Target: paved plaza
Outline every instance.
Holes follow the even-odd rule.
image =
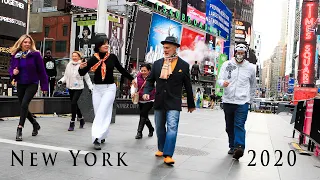
[[[204,109],[198,110],[191,114],[186,113],[186,108],[181,115],[176,151],[174,157],[176,164],[171,167],[163,164],[163,159],[153,156],[157,149],[155,136],[151,138],[147,137],[147,128],[144,129],[144,136],[142,140],[134,140],[138,123],[138,115],[117,115],[116,123],[111,125],[109,137],[102,146],[102,151],[95,151],[91,142],[91,123],[86,123],[85,129],[79,129],[79,122],[74,132],[67,132],[70,118],[56,117],[50,115],[36,118],[41,126],[38,137],[31,137],[32,126],[28,121],[23,132],[23,142],[15,142],[15,133],[19,118],[10,118],[0,121],[0,169],[0,180],[7,180],[107,180],[125,180],[129,179],[138,180],[240,180],[320,180],[320,162],[319,158],[297,154],[294,164],[294,152],[290,153],[288,163],[288,154],[291,149],[288,143],[298,141],[291,138],[293,127],[289,122],[291,117],[285,114],[276,115],[270,114],[250,113],[246,124],[247,134],[245,156],[238,161],[233,160],[231,156],[227,154],[228,148],[227,135],[225,131],[224,115],[222,110],[208,110]],[[50,161],[46,165],[43,155],[47,159],[50,152],[53,159],[56,152],[56,159],[53,167]],[[77,157],[75,162],[70,150]],[[277,162],[283,166],[274,166]],[[261,155],[263,151],[263,160],[261,163]],[[94,165],[94,154],[97,158]],[[280,150],[283,158],[279,158]],[[249,166],[250,162],[256,166]],[[152,121],[154,116],[149,116]],[[82,150],[77,155],[78,150]]]

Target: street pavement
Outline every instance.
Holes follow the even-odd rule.
[[[37,118],[41,126],[38,137],[31,137],[32,125],[27,121],[23,133],[23,142],[15,142],[15,133],[19,118],[9,118],[4,121],[0,121],[0,180],[66,180],[98,180],[113,179],[125,180],[129,179],[142,180],[250,180],[320,180],[320,159],[313,156],[307,156],[296,153],[296,160],[294,164],[294,152],[290,153],[288,163],[288,154],[291,150],[289,142],[297,142],[297,139],[291,138],[293,127],[289,122],[291,117],[285,114],[276,115],[270,114],[250,113],[246,124],[247,134],[245,156],[237,161],[227,154],[228,148],[227,135],[225,131],[224,111],[204,109],[198,110],[191,114],[184,109],[181,115],[176,150],[174,157],[176,164],[171,167],[163,164],[163,159],[153,156],[157,149],[155,136],[151,138],[147,137],[148,131],[145,126],[143,140],[134,140],[138,123],[138,115],[117,115],[115,124],[110,125],[110,132],[105,144],[102,145],[102,151],[95,151],[91,142],[91,123],[86,123],[85,129],[78,129],[78,122],[74,132],[67,132],[70,118],[55,117],[51,115]],[[42,152],[48,158],[49,153],[57,155],[54,166],[49,162],[46,166]],[[73,157],[69,150],[71,150],[77,158],[75,167]],[[17,159],[21,159],[23,154],[23,167]],[[93,166],[94,157],[93,152],[96,157],[96,162]],[[277,162],[283,166],[274,166]],[[77,157],[77,150],[81,150]],[[280,159],[280,150],[283,155]],[[248,164],[257,164],[252,167]],[[117,155],[122,156],[120,160]],[[31,159],[33,152],[33,162]]]

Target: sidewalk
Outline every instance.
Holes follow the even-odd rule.
[[[153,156],[157,148],[156,137],[147,138],[148,129],[144,128],[144,137],[141,141],[134,139],[138,123],[138,116],[116,116],[116,123],[111,125],[109,137],[106,139],[106,143],[102,145],[102,151],[95,151],[91,142],[91,124],[87,123],[84,129],[79,129],[77,122],[75,132],[67,132],[70,118],[44,117],[37,119],[41,126],[38,137],[31,137],[32,126],[27,121],[23,134],[23,142],[15,142],[15,136],[16,128],[18,123],[17,118],[10,118],[10,120],[0,121],[0,169],[0,180],[44,180],[59,179],[96,180],[115,179],[124,180],[128,179],[139,180],[182,180],[186,179],[203,180],[300,180],[320,180],[320,169],[314,166],[320,166],[320,160],[315,157],[296,154],[296,162],[294,166],[289,166],[287,161],[288,153],[291,149],[287,144],[297,140],[291,138],[293,126],[289,124],[291,116],[281,115],[250,113],[246,124],[247,134],[246,151],[244,157],[237,161],[233,160],[231,156],[227,154],[228,148],[227,135],[225,131],[224,115],[222,110],[209,110],[201,109],[189,115],[184,108],[181,116],[176,151],[174,157],[176,163],[173,168],[163,164],[163,159]],[[53,167],[50,162],[47,167],[44,162],[42,152],[46,154],[57,152],[56,161]],[[90,152],[94,152],[97,158],[96,164],[91,167],[87,166],[84,161],[85,155]],[[261,153],[265,149],[270,153],[270,164],[264,167],[261,163]],[[12,166],[12,150],[21,158],[20,150],[24,150],[24,167],[14,158],[14,166]],[[37,160],[38,166],[30,166],[31,160],[30,152],[38,152],[34,156]],[[106,161],[106,166],[103,166],[103,152],[109,153],[111,166]],[[80,150],[77,160],[77,166],[73,166],[74,162],[69,150],[74,150],[75,155]],[[279,164],[283,163],[283,166],[274,166],[279,158],[279,151],[275,155],[275,150],[280,150],[282,154]],[[122,155],[126,152],[122,159],[127,166],[120,161],[120,166],[118,166],[118,151]],[[256,156],[252,163],[257,166],[247,166],[253,158],[253,153],[249,150],[255,150]],[[93,154],[87,155],[88,165],[94,162]],[[267,152],[265,152],[263,158],[267,164]],[[293,164],[293,152],[289,157]]]

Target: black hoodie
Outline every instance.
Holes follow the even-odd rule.
[[[57,76],[56,64],[55,63],[54,58],[53,60],[52,56],[46,56],[48,55],[44,56],[44,61],[47,75],[49,76],[47,77],[53,77]]]

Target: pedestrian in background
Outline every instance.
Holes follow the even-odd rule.
[[[80,121],[80,127],[78,128],[83,128],[85,123],[82,113],[78,106],[78,101],[81,95],[84,88],[84,82],[85,80],[87,84],[90,91],[94,90],[93,89],[93,85],[90,78],[89,74],[87,72],[84,76],[80,76],[79,72],[78,72],[81,62],[82,55],[80,51],[76,51],[72,53],[72,60],[67,64],[64,75],[58,82],[60,85],[64,83],[66,83],[66,87],[68,88],[70,96],[71,104],[71,110],[72,114],[71,121],[69,126],[68,131],[74,131],[75,123],[75,119],[77,115],[77,120]]]
[[[144,136],[143,135],[142,133],[145,125],[148,127],[149,131],[148,137],[152,137],[153,135],[154,129],[150,120],[148,116],[149,112],[152,108],[154,103],[155,90],[154,88],[150,94],[150,98],[149,100],[145,100],[142,98],[144,89],[148,76],[150,75],[151,67],[149,64],[142,64],[140,67],[140,71],[134,81],[135,81],[134,85],[132,86],[131,87],[131,96],[135,96],[135,95],[139,96],[139,102],[140,118],[138,126],[137,134],[135,138],[136,139],[140,139]]]
[[[199,87],[196,92],[196,108],[200,108],[201,100],[201,91]]]
[[[40,81],[41,90],[46,94],[48,90],[48,79],[40,52],[36,50],[35,43],[31,36],[27,35],[22,35],[16,43],[11,47],[10,51],[12,56],[9,69],[9,73],[12,78],[17,82],[17,92],[20,105],[20,117],[19,124],[17,128],[16,141],[22,141],[22,130],[24,127],[26,118],[30,121],[33,126],[32,136],[36,136],[40,130],[40,126],[28,109],[30,103],[37,91],[39,82]]]
[[[53,58],[51,54],[51,50],[47,48],[46,53],[44,56],[44,62],[49,83],[49,93],[52,98],[53,93],[55,89],[56,80],[57,72],[55,60]]]

